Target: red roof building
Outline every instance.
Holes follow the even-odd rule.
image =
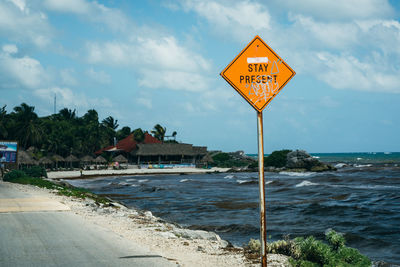
[[[119,141],[116,145],[117,146],[109,146],[101,149],[95,152],[96,155],[102,154],[103,152],[108,151],[121,151],[129,153],[132,151],[137,149],[137,141],[134,140],[133,135],[134,134],[130,134],[129,136]],[[157,144],[162,143],[161,141],[152,136],[146,132],[145,134],[145,138],[143,144]]]

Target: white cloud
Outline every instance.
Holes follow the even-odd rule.
[[[175,70],[196,71],[209,70],[210,66],[209,62],[199,55],[195,54],[185,47],[181,46],[174,37],[170,36],[158,39],[138,38],[139,47],[138,48],[141,55],[140,59],[142,63],[151,66],[157,66],[162,69]]]
[[[77,93],[73,92],[70,88],[62,88],[55,86],[57,87],[44,88],[35,90],[34,93],[36,96],[47,102],[52,103],[55,94],[57,97],[57,105],[61,107],[76,108],[82,108],[86,109],[96,107],[112,107],[112,104],[110,100],[105,98],[88,98],[85,94],[81,93]]]
[[[90,4],[84,0],[47,0],[45,1],[44,2],[45,6],[50,10],[55,11],[66,13],[85,14],[89,13],[90,9]]]
[[[296,31],[295,36],[304,40],[307,46],[318,46],[326,48],[342,49],[358,43],[358,38],[359,28],[356,23],[350,22],[352,23],[328,22],[329,23],[316,21],[313,18],[300,15],[294,15],[289,18],[295,23],[292,26],[293,31]],[[287,37],[289,38],[293,38],[293,34]]]
[[[60,71],[61,79],[62,83],[68,85],[77,85],[78,83],[75,77],[76,74],[74,70],[72,69],[64,69]]]
[[[329,0],[304,0],[300,1],[296,0],[288,0],[284,1],[274,0],[276,6],[285,7],[291,12],[308,15],[321,20],[346,20],[363,19],[382,18],[396,14],[387,0],[337,0],[333,1]]]
[[[23,0],[8,0],[11,2],[23,12],[25,12],[29,13],[29,9],[26,8],[26,2]]]
[[[3,51],[4,52],[8,54],[14,54],[18,52],[18,49],[16,45],[12,44],[7,44],[9,45],[3,45],[2,49]]]
[[[127,42],[88,43],[86,47],[88,52],[88,61],[91,63],[104,64],[116,66],[129,66],[134,68],[141,76],[139,79],[139,85],[151,88],[168,88],[176,90],[196,91],[203,90],[207,87],[208,79],[203,75],[210,70],[211,66],[210,62],[200,55],[179,44],[175,38],[170,36],[155,39],[147,38],[137,38]]]
[[[193,92],[205,90],[207,89],[207,80],[204,76],[199,74],[181,71],[163,71],[165,70],[156,71],[145,69],[141,71],[142,76],[139,80],[139,86],[142,86],[150,88],[169,88],[174,90],[178,90],[189,91]]]
[[[0,2],[0,35],[4,35],[10,40],[21,42],[26,42],[32,43],[39,47],[45,47],[50,43],[50,39],[52,35],[52,29],[47,20],[46,16],[41,12],[29,12],[23,1],[14,1],[18,4],[12,4],[8,2]]]
[[[126,43],[113,41],[115,42],[98,43],[92,42],[86,43],[86,49],[88,53],[87,60],[88,58],[89,63],[95,64],[99,64],[99,63],[103,64],[120,66],[133,64],[137,61],[136,57],[137,51],[135,51],[135,46]]]
[[[107,72],[101,71],[96,71],[92,68],[90,68],[90,69],[86,71],[86,74],[94,81],[103,84],[110,84],[111,82],[111,76],[106,73]]]
[[[152,106],[152,102],[151,98],[150,98],[141,97],[137,98],[136,102],[141,105],[149,109],[150,109],[154,106]]]
[[[70,13],[78,15],[83,17],[83,18],[96,23],[102,23],[111,28],[109,29],[120,31],[124,31],[132,28],[132,23],[121,11],[117,9],[109,8],[101,4],[96,1],[89,2],[84,0],[45,0],[44,5],[48,10],[53,11],[65,13]]]
[[[244,38],[247,39],[261,31],[269,30],[271,27],[271,18],[270,14],[265,6],[259,3],[251,1],[209,1],[187,0],[182,0],[182,8],[187,11],[193,11],[201,17],[205,18],[212,26],[212,30],[216,31],[220,34],[226,35],[233,34],[240,40]]]
[[[34,88],[41,85],[48,78],[42,66],[39,61],[33,58],[27,56],[21,57],[13,57],[8,53],[4,53],[0,55],[0,78],[2,81],[7,80],[14,84],[23,86],[27,88]]]
[[[319,70],[316,74],[317,77],[327,83],[334,88],[339,89],[345,89],[362,90],[376,92],[383,92],[400,93],[400,70],[390,70],[376,62],[372,57],[362,62],[353,56],[342,55],[338,56],[327,52],[321,52],[316,55],[320,61]]]

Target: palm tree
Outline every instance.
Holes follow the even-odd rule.
[[[13,116],[15,117],[16,125],[16,136],[21,143],[23,147],[27,148],[32,145],[38,145],[42,139],[43,133],[42,126],[41,128],[40,122],[37,115],[34,111],[35,108],[26,104],[27,103],[22,103],[21,105],[14,108]]]
[[[116,132],[116,134],[117,140],[121,140],[125,138],[131,134],[131,128],[127,126],[124,127]]]
[[[6,118],[7,114],[5,107],[6,109],[6,105],[4,105],[0,110],[0,139],[6,139],[8,135],[8,132],[6,124]]]
[[[74,108],[73,112],[71,109],[65,108],[59,111],[59,113],[60,117],[65,120],[70,121],[76,118],[76,111]]]
[[[106,118],[102,121],[102,125],[115,131],[118,127],[119,126],[118,121],[119,120],[115,120],[112,116],[110,116]]]
[[[152,133],[154,137],[163,142],[164,140],[165,135],[166,131],[166,128],[161,126],[160,124],[156,124],[154,127],[154,129],[150,132]]]
[[[136,141],[138,143],[142,143],[145,139],[145,134],[141,128],[138,128],[133,131],[133,137],[134,141]]]
[[[176,142],[176,137],[177,133],[175,130],[172,134],[172,136]]]

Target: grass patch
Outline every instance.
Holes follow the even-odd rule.
[[[32,185],[53,190],[57,190],[57,194],[76,198],[85,199],[87,198],[92,199],[98,204],[113,206],[110,200],[106,198],[97,195],[93,193],[86,189],[69,186],[62,185],[43,179],[39,177],[32,177],[28,175],[23,171],[19,170],[13,170],[5,175],[4,181],[15,183],[23,184]]]

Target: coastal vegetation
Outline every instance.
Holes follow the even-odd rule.
[[[29,169],[19,170],[13,170],[5,174],[3,180],[7,182],[32,185],[53,190],[55,190],[59,195],[63,195],[82,199],[89,198],[93,199],[96,203],[100,203],[104,205],[111,205],[112,201],[106,198],[96,195],[85,189],[71,186],[68,184],[60,182],[46,180],[47,174],[45,169],[39,166],[35,166]]]
[[[127,126],[120,127],[118,120],[110,116],[100,121],[99,116],[97,111],[93,109],[88,110],[83,116],[79,117],[74,109],[63,108],[58,113],[47,116],[40,117],[36,114],[34,106],[23,103],[21,105],[14,107],[12,112],[7,113],[6,106],[0,107],[0,140],[13,140],[18,141],[19,147],[25,150],[32,146],[36,148],[37,158],[44,156],[48,153],[60,155],[65,157],[71,154],[78,156],[89,155],[103,147],[114,145],[114,141],[118,141],[123,139],[133,133],[135,141],[139,142],[143,142],[146,131],[140,128],[132,130]],[[168,137],[172,142],[176,142],[176,130],[170,136],[166,136],[167,129],[159,124],[156,124],[151,132],[159,141],[164,141]]]
[[[345,239],[343,235],[333,230],[330,230],[325,234],[326,242],[315,239],[312,235],[306,238],[300,237],[293,239],[286,238],[286,239],[273,242],[268,245],[268,253],[279,254],[285,255],[290,257],[289,261],[292,266],[297,267],[322,267],[326,266],[357,267],[364,267],[371,266],[371,262],[369,258],[363,255],[356,249],[345,246]],[[258,259],[260,256],[260,250],[261,246],[259,240],[251,239],[245,249],[246,256],[253,259]]]

